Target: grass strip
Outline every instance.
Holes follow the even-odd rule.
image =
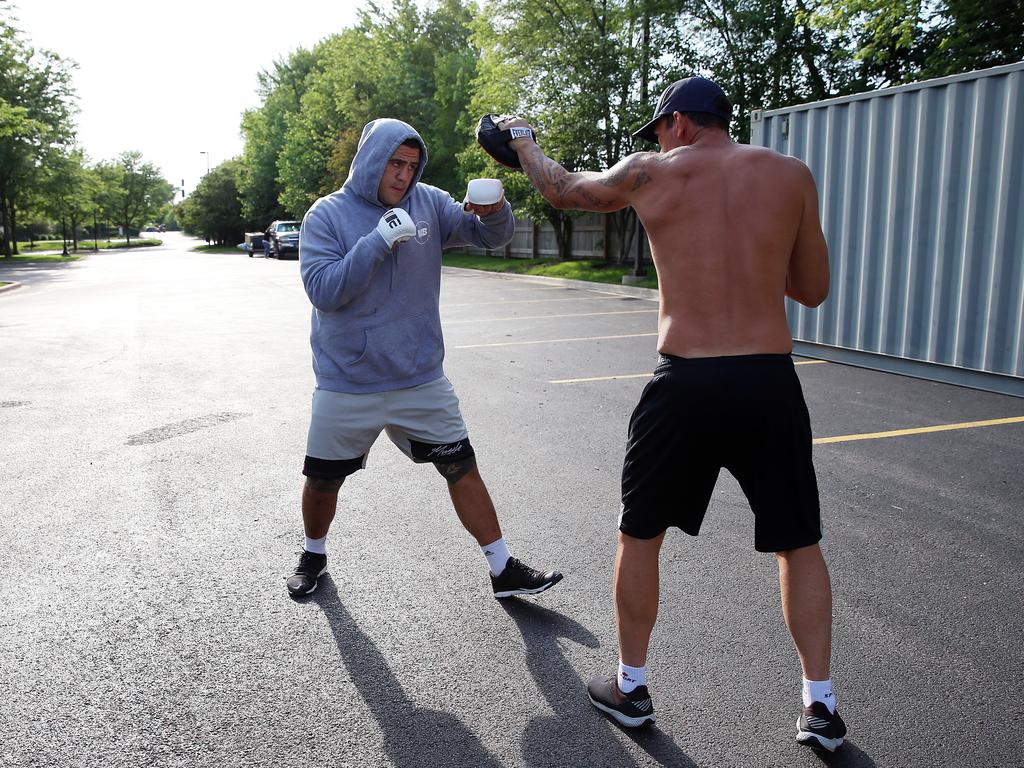
[[[59,254],[47,254],[17,255],[9,257],[4,257],[0,256],[0,264],[7,264],[16,263],[21,264],[51,262],[67,262],[79,260],[82,256],[69,253],[69,256],[65,257]]]
[[[561,261],[553,259],[513,259],[457,252],[445,252],[442,258],[442,265],[493,272],[544,276],[611,284],[622,284],[622,277],[631,273],[631,266],[610,264],[606,262],[587,260]],[[639,287],[657,288],[657,278],[652,267],[646,280],[636,283]]]
[[[238,246],[220,245],[201,245],[190,249],[191,252],[204,253],[229,254],[248,254],[245,250],[238,248]],[[258,251],[262,256],[262,250]]]
[[[130,245],[124,240],[113,240],[109,241],[103,240],[99,242],[99,250],[121,249],[128,248],[158,246],[163,244],[163,240],[155,239],[139,239],[131,241]],[[33,244],[26,242],[19,242],[18,249],[20,253],[36,253],[42,251],[63,250],[63,241],[38,241]],[[95,252],[94,241],[90,240],[79,240],[79,246],[78,251]],[[73,253],[70,249],[70,241],[69,240],[69,253]]]

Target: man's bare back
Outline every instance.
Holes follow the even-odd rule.
[[[685,357],[699,357],[792,352],[792,341],[783,307],[786,294],[810,307],[819,305],[829,293],[827,249],[819,222],[817,193],[812,176],[802,161],[763,148],[734,144],[723,129],[704,127],[677,113],[656,128],[662,153],[637,152],[603,173],[570,173],[549,158],[528,138],[513,142],[533,185],[556,207],[608,212],[632,205],[647,230],[660,287],[659,352]]]
[[[804,164],[766,149],[734,144],[720,131],[718,136],[702,137],[695,144],[659,154],[646,153],[638,163],[652,180],[638,189],[632,203],[648,233],[659,278],[660,299],[659,352],[685,357],[695,357],[792,352],[792,342],[783,307],[789,273],[801,271],[794,257],[812,249],[825,255],[812,179]],[[827,291],[827,271],[824,283],[793,297],[812,305],[822,302]],[[814,206],[807,215],[805,203]]]

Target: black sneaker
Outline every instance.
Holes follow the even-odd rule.
[[[805,707],[797,721],[797,741],[809,746],[822,748],[832,752],[842,745],[847,729],[837,710],[831,714],[824,703],[815,700],[811,706]]]
[[[546,590],[563,579],[561,572],[553,571],[542,573],[527,566],[515,558],[510,557],[506,563],[504,570],[496,577],[492,575],[491,580],[495,598],[504,598],[517,595],[537,594]]]
[[[301,555],[293,575],[288,578],[286,583],[289,593],[294,596],[308,595],[314,591],[318,584],[318,578],[327,571],[327,555],[309,552],[304,550]]]
[[[617,677],[612,675],[604,677],[595,677],[588,685],[588,694],[592,704],[624,726],[633,728],[655,722],[653,704],[646,685],[639,686],[628,694],[622,693],[617,684]]]

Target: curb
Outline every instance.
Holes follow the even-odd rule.
[[[445,266],[441,270],[465,274],[487,275],[497,279],[518,280],[585,289],[595,292],[631,296],[656,302],[660,301],[658,289],[640,287],[553,277],[492,272],[482,270]]]
[[[18,282],[12,282],[8,284],[0,286],[0,293],[13,290],[22,287],[22,283]]]

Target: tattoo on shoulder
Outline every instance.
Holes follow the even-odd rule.
[[[650,175],[648,175],[645,171],[640,170],[632,186],[632,191],[635,191],[652,180]]]
[[[607,187],[615,187],[620,185],[627,177],[630,173],[629,164],[625,164],[614,170],[599,180],[600,184]]]
[[[618,187],[628,180],[632,179],[630,186],[631,191],[635,191],[650,181],[651,177],[645,170],[638,156],[634,155],[628,158],[616,168],[599,180],[600,184],[607,187]]]

